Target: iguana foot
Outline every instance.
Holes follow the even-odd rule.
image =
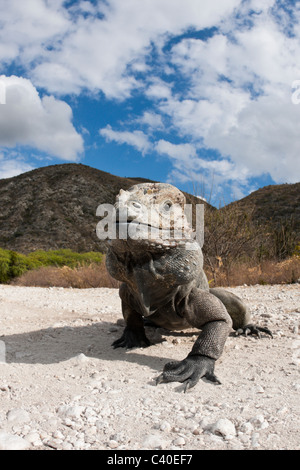
[[[124,330],[123,335],[117,340],[112,343],[112,346],[115,348],[122,347],[128,349],[132,348],[136,348],[147,347],[151,345],[150,341],[148,339],[145,334],[144,330],[138,329],[134,330],[127,327]]]
[[[187,358],[181,361],[175,361],[168,363],[164,366],[163,372],[156,378],[156,384],[172,382],[184,382],[185,386],[183,391],[186,392],[190,388],[194,387],[201,378],[206,378],[206,379],[219,384],[221,383],[214,374],[214,370],[215,360],[205,356],[187,356]]]
[[[261,332],[263,332],[269,335],[273,338],[272,332],[267,328],[258,326],[253,324],[249,324],[242,328],[240,328],[236,331],[236,335],[238,336],[242,334],[246,334],[244,335],[246,336],[250,334],[254,334],[258,336],[260,339],[261,335]]]

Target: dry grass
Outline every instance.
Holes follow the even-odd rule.
[[[216,274],[216,284],[212,281],[210,282],[210,286],[236,286],[245,284],[249,285],[262,284],[287,284],[297,282],[300,278],[300,257],[293,257],[282,261],[277,261],[267,260],[262,262],[258,265],[253,266],[249,262],[233,264],[227,272],[222,266]],[[213,278],[212,274],[208,269],[207,274],[209,280]]]
[[[258,265],[252,265],[248,262],[232,264],[228,271],[221,265],[215,274],[216,282],[213,281],[213,276],[209,268],[205,269],[211,287],[220,286],[236,286],[245,284],[249,285],[262,284],[285,284],[297,282],[300,278],[300,257],[296,256],[280,262],[268,260],[262,262]],[[29,271],[13,281],[13,285],[28,286],[51,287],[95,288],[99,287],[118,288],[120,283],[111,277],[107,271],[105,265],[105,261],[104,263],[74,268],[65,266],[61,268],[51,267],[44,267],[34,270]]]
[[[13,281],[13,285],[26,286],[49,287],[96,288],[98,287],[119,288],[119,282],[112,278],[107,271],[104,263],[99,264],[93,264],[86,266],[76,268],[72,268],[65,266],[61,268],[51,267],[44,267],[34,270],[29,271]]]

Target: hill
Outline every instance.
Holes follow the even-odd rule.
[[[113,204],[120,188],[127,189],[132,185],[151,180],[138,177],[128,178],[116,176],[85,165],[72,163],[44,167],[7,179],[0,180],[0,247],[26,253],[39,249],[47,250],[52,249],[69,248],[75,251],[104,251],[106,246],[97,238],[95,231],[99,218],[95,216],[98,205],[105,203]],[[276,231],[281,225],[290,228],[297,234],[296,238],[300,239],[300,183],[268,186],[260,189],[242,199],[217,210],[205,202],[207,208],[212,209],[206,220],[206,228],[213,234],[217,214],[228,213],[247,213],[256,226],[264,227],[264,232]],[[199,203],[199,199],[186,193],[187,203]]]
[[[274,228],[286,224],[290,224],[296,232],[300,232],[300,183],[288,184],[272,185],[261,188],[240,200],[232,203],[227,206],[235,209],[239,212],[245,212],[250,213],[253,221],[260,225],[271,224]]]
[[[52,249],[69,248],[75,251],[101,251],[105,249],[105,245],[97,237],[95,231],[99,218],[95,216],[98,205],[104,203],[113,204],[116,196],[121,188],[126,189],[133,185],[151,180],[140,178],[123,178],[80,164],[63,164],[39,168],[12,178],[0,180],[0,247],[26,253],[39,249],[47,250]],[[186,195],[189,203],[199,201],[192,196]]]

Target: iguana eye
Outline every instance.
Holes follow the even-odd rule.
[[[132,201],[131,204],[135,209],[141,209],[141,207],[142,207],[140,203],[136,201]]]
[[[171,209],[172,205],[173,205],[171,201],[165,201],[162,206],[162,207],[165,212],[169,212]]]

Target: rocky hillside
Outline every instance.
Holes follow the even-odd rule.
[[[271,223],[274,227],[286,223],[292,225],[293,229],[299,233],[300,231],[300,183],[290,184],[272,185],[261,188],[242,199],[229,205],[233,208],[234,206],[238,211],[250,213],[253,220],[260,224],[267,224]]]
[[[106,203],[113,204],[117,193],[121,188],[126,189],[135,184],[148,180],[137,177],[131,178],[123,178],[80,164],[62,164],[40,168],[12,178],[0,180],[0,247],[25,253],[39,249],[45,250],[63,248],[70,248],[75,251],[104,251],[105,245],[97,238],[95,230],[99,220],[96,216],[96,210],[99,204]],[[266,224],[268,231],[272,227],[283,222],[291,224],[296,232],[300,233],[300,183],[270,186],[264,187],[244,198],[229,205],[233,207],[238,211],[251,214],[252,219],[262,225]],[[199,199],[187,194],[187,203],[199,203]],[[215,211],[217,210],[206,204],[206,206]]]
[[[12,178],[0,180],[0,247],[25,253],[39,249],[45,250],[63,248],[69,248],[76,251],[101,251],[105,248],[102,242],[97,238],[95,230],[99,220],[96,216],[96,210],[99,204],[107,203],[113,204],[117,193],[121,188],[127,189],[131,186],[148,180],[140,178],[123,178],[80,164],[62,164],[40,168]],[[192,196],[187,195],[188,202],[197,201]]]

